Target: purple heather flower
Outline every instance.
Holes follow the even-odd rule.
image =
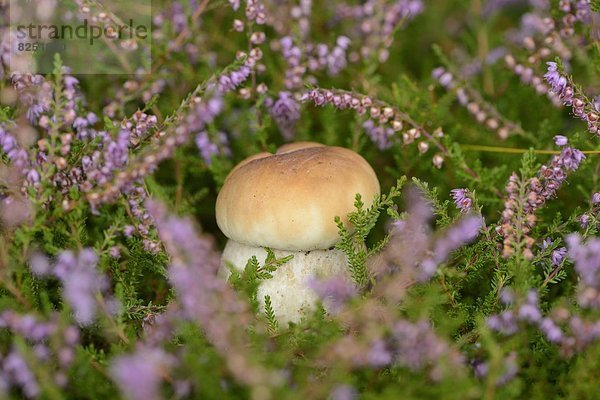
[[[579,275],[584,285],[596,288],[600,288],[600,238],[592,238],[587,241],[587,243],[583,243],[581,237],[577,234],[570,234],[565,238],[568,248],[568,256],[574,261],[575,270]]]
[[[486,362],[479,360],[475,360],[471,363],[473,370],[474,374],[477,378],[481,379],[488,375],[489,370],[489,366]]]
[[[590,221],[590,215],[588,214],[583,214],[579,219],[580,225],[582,229],[587,229],[589,225]]]
[[[7,381],[21,388],[26,397],[31,398],[37,397],[40,393],[40,389],[33,373],[28,366],[25,360],[19,352],[15,349],[12,349],[2,361],[1,365],[3,374],[7,379]]]
[[[482,10],[482,14],[486,17],[488,17],[503,9],[517,5],[518,5],[524,2],[521,0],[486,0]]]
[[[542,319],[539,325],[540,330],[544,333],[549,341],[556,343],[560,343],[563,337],[562,331],[554,322],[551,318],[546,317]]]
[[[358,398],[358,394],[356,390],[352,386],[346,385],[337,385],[333,390],[330,395],[330,400],[355,400]]]
[[[76,269],[70,271],[68,278],[63,280],[63,290],[64,296],[74,310],[75,317],[78,322],[83,325],[88,325],[93,321],[96,311],[96,302],[95,295],[106,288],[107,284],[104,276],[99,275],[95,268],[97,261],[97,257],[93,251],[88,249],[84,249],[78,258],[78,264]]]
[[[222,92],[232,91],[235,90],[235,86],[232,81],[230,77],[227,75],[221,75],[219,79],[219,90]]]
[[[72,270],[76,268],[77,264],[77,259],[73,252],[68,250],[62,252],[58,257],[53,269],[53,274],[60,279],[67,279],[69,274]]]
[[[381,150],[385,150],[391,147],[392,145],[391,139],[395,134],[394,130],[390,127],[375,123],[372,119],[368,119],[363,123],[363,127],[367,135],[376,146]]]
[[[472,203],[472,199],[470,198],[471,192],[467,189],[455,189],[451,190],[452,197],[457,207],[460,211],[464,213],[468,213],[471,209]]]
[[[567,147],[562,150],[558,162],[564,166],[568,170],[576,170],[579,166],[582,160],[586,158],[582,152],[577,149]]]
[[[105,167],[111,171],[124,167],[129,158],[129,153],[130,131],[123,129],[119,133],[116,140],[109,139],[105,142],[106,148],[104,152]]]
[[[406,202],[408,209],[405,218],[392,224],[393,230],[387,257],[390,257],[389,262],[382,263],[378,271],[374,271],[374,275],[393,273],[393,266],[397,262],[414,269],[415,278],[421,282],[429,280],[435,273],[438,266],[448,258],[452,252],[473,239],[478,235],[483,223],[481,216],[465,216],[432,240],[429,222],[432,215],[431,204],[419,193],[418,189],[411,187],[406,192]]]
[[[573,316],[569,321],[569,327],[573,335],[576,339],[576,346],[580,349],[589,344],[595,340],[600,336],[600,323],[596,322],[591,324],[582,320],[579,316]]]
[[[159,348],[154,348],[139,346],[134,353],[130,355],[117,357],[111,364],[111,374],[126,397],[132,400],[157,400],[162,398],[159,390],[162,377],[169,368],[173,366],[175,362],[172,356],[171,356]]]
[[[94,160],[90,157],[88,155],[84,155],[86,156],[83,156],[81,161],[83,170],[84,172],[88,172],[89,171],[93,168],[94,164]]]
[[[120,252],[119,248],[120,247],[114,246],[109,249],[109,254],[112,258],[116,258],[116,259],[120,258]]]
[[[85,128],[88,126],[89,122],[86,118],[82,117],[76,117],[74,121],[72,127],[78,130],[84,128]]]
[[[383,36],[386,37],[392,34],[397,27],[399,23],[413,18],[422,12],[424,8],[423,2],[420,0],[400,0],[392,3],[391,7],[384,11],[384,23],[381,29]]]
[[[513,290],[510,288],[505,287],[501,290],[500,295],[500,300],[504,305],[508,305],[513,304],[515,300],[515,296]]]
[[[291,93],[286,91],[281,91],[276,101],[272,105],[269,110],[271,115],[277,124],[286,140],[292,140],[294,133],[294,127],[300,116],[300,106]]]
[[[596,205],[600,204],[600,193],[598,192],[597,192],[593,194],[592,198],[592,202],[595,206]]]
[[[446,72],[444,68],[442,67],[436,67],[432,72],[431,74],[434,79],[439,80],[442,75]]]
[[[60,364],[64,366],[67,366],[72,364],[75,358],[75,355],[74,350],[70,347],[64,347],[59,350],[58,355],[58,359]]]
[[[344,47],[339,46],[335,46],[327,56],[327,67],[329,76],[334,76],[338,74],[345,68],[347,64],[346,55],[346,51]]]
[[[492,329],[506,335],[511,335],[517,332],[518,328],[517,326],[517,322],[513,313],[509,311],[505,311],[501,313],[496,315],[492,315],[487,318],[487,325]]]
[[[554,135],[554,141],[556,145],[562,147],[562,146],[566,146],[568,143],[568,138],[564,136],[560,135],[556,135],[555,137]]]
[[[179,1],[173,2],[171,9],[171,20],[173,24],[174,29],[177,33],[181,32],[186,28],[187,24],[187,16],[184,9],[182,4]]]
[[[161,238],[168,250],[172,253],[176,252],[184,254],[189,257],[190,261],[198,262],[202,260],[201,268],[189,268],[182,264],[183,260],[175,260],[169,271],[171,282],[179,294],[179,298],[184,308],[190,316],[200,316],[207,317],[211,314],[209,305],[215,301],[207,301],[206,297],[218,287],[227,284],[216,276],[220,261],[219,256],[212,248],[212,242],[203,238],[198,237],[193,226],[190,221],[167,216],[161,206],[148,201],[147,208],[155,221]],[[198,289],[206,287],[206,293]]]
[[[63,295],[66,300],[73,309],[75,318],[80,325],[88,325],[93,322],[96,312],[96,294],[103,291],[109,286],[105,276],[98,273],[96,266],[98,261],[98,257],[92,249],[87,248],[80,251],[77,256],[72,252],[68,250],[60,254],[53,269],[54,275],[61,280],[63,287]]]
[[[204,160],[210,160],[210,156],[219,150],[215,149],[216,145],[210,142],[206,128],[221,112],[223,108],[223,101],[220,92],[211,87],[212,92],[204,99],[197,101],[194,107],[186,117],[183,124],[179,126],[176,133],[179,137],[177,142],[182,143],[186,142],[191,134],[196,133],[196,142],[201,151],[201,154]]]
[[[25,176],[26,180],[31,184],[34,184],[40,181],[40,176],[39,172],[35,169],[30,169],[26,172]]]
[[[131,238],[135,232],[135,227],[131,225],[126,225],[123,230],[123,233],[126,237]]]
[[[419,279],[421,281],[425,281],[431,278],[434,274],[438,265],[445,261],[451,252],[472,241],[478,236],[481,229],[484,225],[484,221],[481,216],[473,215],[465,217],[447,229],[435,242],[433,248],[433,253],[432,257],[425,259],[421,264],[421,269]]]
[[[9,196],[0,200],[0,221],[7,226],[18,226],[31,218],[32,211],[30,203],[27,198],[19,196]]]
[[[367,355],[368,360],[368,364],[373,367],[378,368],[384,367],[390,365],[393,359],[392,356],[384,340],[378,339],[372,343],[372,345]]]
[[[407,0],[409,1],[405,1],[403,6],[405,7],[403,14],[404,14],[404,18],[408,16],[413,17],[423,12],[424,10],[424,3],[420,0]]]
[[[79,329],[72,325],[71,325],[66,328],[64,332],[64,336],[65,344],[72,346],[73,346],[79,343],[80,338]]]
[[[195,141],[196,145],[200,151],[202,158],[207,165],[211,165],[212,161],[212,156],[217,155],[219,152],[218,146],[211,141],[206,131],[202,131],[197,134]]]
[[[64,78],[64,83],[67,90],[72,90],[76,89],[79,83],[78,79],[70,75],[66,75]]]
[[[50,262],[46,256],[38,252],[36,252],[31,256],[29,260],[30,268],[33,273],[38,276],[46,276],[50,271]]]
[[[257,366],[247,353],[248,341],[245,330],[239,328],[250,323],[251,316],[246,303],[240,300],[235,292],[222,277],[217,276],[221,255],[214,250],[211,238],[207,235],[199,236],[190,220],[169,216],[161,205],[147,200],[146,206],[154,221],[161,239],[167,252],[171,255],[171,264],[169,268],[169,279],[177,295],[182,317],[200,325],[207,338],[219,354],[227,360],[226,365],[236,365],[231,371],[233,375],[243,380],[255,379],[256,375],[252,378],[248,378],[248,370],[260,374],[261,368]]]
[[[45,345],[41,344],[37,344],[33,346],[34,353],[37,359],[42,361],[46,361],[49,359],[51,352],[50,354],[50,349]]]
[[[517,352],[511,352],[504,360],[505,367],[505,371],[503,375],[496,381],[497,385],[500,386],[504,385],[513,379],[517,375],[519,368],[517,362]]]
[[[445,71],[439,78],[439,83],[444,87],[448,89],[454,87],[453,78],[454,80],[453,75],[449,72]]]
[[[460,75],[466,78],[468,78],[480,73],[483,65],[482,61],[478,59],[475,59],[463,66],[460,71]],[[498,46],[500,47],[496,47],[489,52],[485,59],[485,65],[494,65],[499,60],[503,58],[507,53],[506,47]],[[468,103],[468,100],[464,101],[466,94],[462,88],[459,88],[456,93],[460,103],[464,106]]]
[[[399,365],[414,370],[420,369],[427,365],[435,363],[447,350],[448,346],[435,335],[428,321],[420,321],[416,323],[412,323],[408,321],[400,320],[392,328],[393,345],[395,358],[395,362]]]
[[[528,201],[525,208],[527,213],[532,213],[548,200],[555,196],[557,191],[567,178],[567,172],[571,170],[576,170],[585,156],[581,151],[568,147],[564,147],[559,155],[553,156],[550,163],[542,166],[538,173],[538,178],[534,179],[529,186]],[[510,187],[514,187],[513,183]]]
[[[550,247],[553,243],[552,239],[548,238],[545,238],[542,242],[541,246],[542,250],[544,250]]]
[[[256,22],[258,25],[262,25],[266,23],[266,9],[264,4],[259,0],[247,0],[246,2],[245,13],[248,20]]]
[[[324,304],[328,311],[335,314],[340,310],[342,306],[357,294],[357,289],[352,283],[342,276],[334,276],[323,280],[320,280],[313,278],[308,281],[308,286],[316,292],[319,297],[323,299]]]
[[[551,254],[551,259],[553,264],[557,266],[561,264],[564,258],[567,253],[567,249],[564,247],[560,247],[562,248],[555,249]]]
[[[88,122],[89,125],[93,125],[97,123],[99,120],[95,113],[91,112],[89,112],[86,116],[86,118]]]
[[[345,36],[339,36],[336,40],[336,45],[344,49],[347,49],[351,43],[351,39]]]
[[[538,302],[537,293],[532,289],[527,296],[526,302],[519,307],[518,315],[519,319],[531,322],[536,322],[540,320],[542,316],[538,306]]]
[[[393,42],[393,33],[404,23],[412,19],[423,10],[423,2],[420,0],[400,0],[392,2],[379,2],[371,0],[359,3],[357,6],[351,6],[344,3],[337,6],[337,13],[343,18],[350,18],[355,20],[355,24],[357,28],[361,46],[359,52],[362,57],[367,57],[375,54],[380,62],[385,62],[389,56],[389,48]]]
[[[0,328],[7,328],[19,334],[33,342],[42,342],[48,339],[48,337],[54,333],[56,327],[53,323],[40,321],[34,316],[29,314],[21,315],[11,310],[7,310],[0,314]]]
[[[419,265],[429,250],[430,238],[430,220],[433,214],[431,205],[416,187],[410,186],[404,193],[405,200],[404,201],[407,207],[406,217],[400,220],[394,222],[391,226],[391,237],[389,250],[393,252],[393,259],[401,259],[403,264],[411,266]],[[393,273],[393,263],[386,263],[378,273]],[[399,252],[402,254],[395,254]]]
[[[587,122],[589,132],[595,134],[599,134],[599,116],[595,109],[594,105],[578,92],[577,88],[573,86],[567,78],[559,73],[557,64],[551,61],[548,65],[548,71],[544,76],[546,80],[550,85],[553,93],[557,95],[564,105],[572,106],[572,111],[574,116]]]
[[[20,147],[19,143],[13,135],[7,130],[2,126],[0,126],[0,148],[7,156],[13,164],[24,171],[29,161],[29,157],[26,151]]]
[[[149,115],[140,111],[136,111],[133,115],[128,121],[125,121],[124,126],[131,131],[133,136],[136,138],[141,138],[145,136],[149,131],[157,125],[158,121],[157,117],[154,115]]]
[[[36,123],[41,115],[49,110],[53,95],[53,90],[50,82],[45,80],[42,75],[35,75],[24,73],[12,72],[10,76],[12,84],[18,95],[19,100],[26,108],[26,117],[32,124]],[[64,94],[67,94],[66,89]]]
[[[223,102],[221,97],[216,96],[211,98],[205,103],[200,103],[205,107],[201,107],[198,111],[205,115],[201,116],[205,118],[207,123],[212,121],[221,111],[223,106]]]
[[[233,91],[245,81],[247,80],[251,73],[251,68],[247,65],[243,65],[237,70],[232,71],[228,74],[224,74],[220,76],[218,82],[219,82],[218,89],[221,93],[229,92]]]
[[[556,94],[561,95],[563,91],[567,85],[567,81],[565,77],[561,76],[558,70],[558,66],[556,62],[547,62],[548,67],[547,72],[544,76],[546,80],[550,85],[552,89]]]

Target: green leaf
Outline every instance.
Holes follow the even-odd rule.
[[[351,276],[355,284],[360,288],[366,287],[370,279],[368,270],[366,264],[368,257],[374,254],[384,246],[388,239],[387,237],[369,249],[366,244],[367,237],[376,224],[382,210],[387,209],[388,215],[398,216],[394,208],[394,201],[400,194],[400,190],[406,180],[404,176],[397,181],[395,186],[391,188],[388,194],[378,196],[374,199],[372,204],[368,209],[364,209],[364,203],[359,193],[356,195],[354,204],[357,210],[348,215],[349,222],[354,228],[355,232],[351,235],[339,216],[335,216],[335,221],[341,240],[336,244],[336,248],[343,251],[347,257]]]
[[[271,299],[269,295],[266,295],[264,301],[265,299],[265,315],[267,319],[268,328],[270,333],[273,334],[277,332],[279,328],[279,324],[275,316],[271,303]]]

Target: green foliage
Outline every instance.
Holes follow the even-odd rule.
[[[431,204],[434,215],[438,217],[438,223],[440,227],[444,227],[448,225],[451,220],[448,214],[448,207],[450,203],[448,200],[442,203],[439,200],[439,196],[437,188],[430,188],[427,182],[422,182],[417,178],[413,178],[413,182],[423,195],[427,202]]]
[[[266,295],[264,301],[265,299],[265,318],[266,316],[269,331],[273,334],[277,332],[279,328],[279,323],[275,316],[275,314],[272,308],[270,296]]]
[[[264,263],[261,265],[256,256],[252,256],[247,262],[245,267],[241,274],[237,271],[233,265],[228,266],[231,274],[228,280],[238,292],[243,293],[249,300],[255,313],[258,309],[257,291],[261,281],[271,279],[275,271],[284,264],[292,259],[294,255],[289,255],[281,258],[277,258],[272,250],[268,248],[264,248],[267,254]]]
[[[375,225],[380,215],[381,211],[385,210],[392,218],[399,219],[398,213],[394,210],[394,199],[400,196],[401,189],[407,179],[403,177],[397,181],[395,186],[391,188],[387,195],[377,196],[370,207],[366,209],[359,193],[357,195],[354,203],[356,210],[348,215],[348,220],[354,231],[353,232],[346,227],[339,216],[335,218],[341,240],[336,244],[336,248],[342,250],[346,255],[348,259],[348,264],[353,281],[359,287],[364,287],[368,284],[370,279],[366,264],[368,258],[382,249],[390,238],[387,236],[371,247],[367,247],[366,240],[369,233]]]

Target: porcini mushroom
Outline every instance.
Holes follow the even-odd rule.
[[[308,279],[321,279],[337,275],[350,276],[346,258],[343,251],[333,248],[340,238],[334,219],[338,215],[348,228],[348,214],[353,211],[356,193],[360,194],[367,208],[381,191],[374,169],[360,155],[346,148],[331,147],[309,141],[281,146],[275,154],[261,153],[250,157],[239,163],[228,175],[217,198],[216,207],[216,217],[219,228],[229,239],[223,253],[223,260],[220,272],[225,277],[229,276],[228,262],[237,270],[243,271],[249,259],[254,255],[262,264],[267,254],[263,247],[271,248],[278,259],[293,254],[292,260],[279,267],[273,274],[273,278],[262,281],[258,290],[258,299],[264,310],[264,297],[269,294],[274,312],[279,322],[298,321],[317,303],[317,296],[307,285]]]

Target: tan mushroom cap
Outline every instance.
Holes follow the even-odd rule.
[[[354,210],[355,193],[360,193],[367,208],[380,192],[380,185],[373,169],[361,156],[351,150],[339,147],[330,147],[308,141],[282,146],[276,154],[262,153],[249,157],[236,166],[227,177],[217,199],[216,208],[217,224],[227,237],[242,244],[282,250],[305,251],[330,248],[339,240],[338,229],[333,219],[338,215],[347,224],[347,215]]]

